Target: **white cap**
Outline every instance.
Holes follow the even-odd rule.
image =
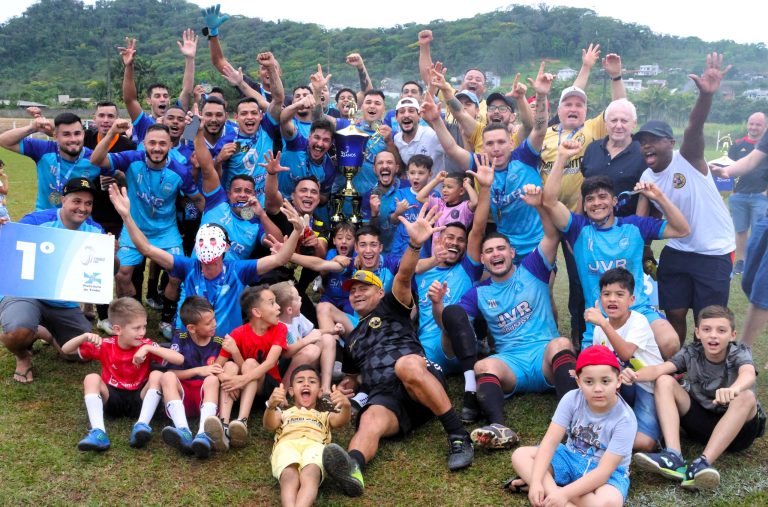
[[[412,97],[404,97],[399,100],[395,108],[395,112],[405,107],[413,107],[419,110],[420,106],[419,101]]]
[[[562,91],[559,103],[561,104],[563,101],[572,96],[577,96],[581,98],[586,104],[587,100],[586,93],[580,88],[576,86],[571,86],[566,88]]]

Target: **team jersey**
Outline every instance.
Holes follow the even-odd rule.
[[[330,412],[325,411],[321,412],[315,409],[300,408],[295,405],[281,412],[281,424],[277,429],[275,435],[275,446],[281,441],[302,438],[306,438],[324,444],[329,444],[331,441],[331,429],[329,420]]]
[[[234,142],[239,144],[239,150],[235,152],[229,160],[225,161],[222,167],[222,186],[228,190],[233,177],[237,175],[247,175],[253,177],[255,182],[255,194],[263,207],[265,198],[264,193],[266,174],[265,168],[257,164],[265,162],[265,156],[269,150],[273,150],[273,141],[279,133],[279,124],[269,113],[265,113],[255,134],[249,137],[244,135],[239,132],[235,134],[228,134],[221,137],[217,143],[216,148],[220,151],[224,144]]]
[[[598,228],[585,216],[572,213],[564,233],[564,237],[573,250],[587,308],[592,307],[599,298],[600,292],[599,279],[607,270],[622,267],[631,272],[635,280],[635,302],[631,308],[650,305],[649,296],[643,291],[643,254],[644,244],[649,241],[661,239],[666,225],[666,221],[648,217],[633,216],[623,217],[614,217],[614,226],[607,228]]]
[[[396,201],[400,201],[404,200],[408,201],[410,207],[401,215],[409,222],[414,223],[417,218],[422,205],[416,198],[416,192],[411,187],[399,188],[395,197]],[[403,255],[409,243],[409,237],[404,225],[398,222],[393,237],[393,241],[387,253],[398,257]],[[387,215],[387,220],[390,218]]]
[[[518,255],[524,255],[530,253],[543,238],[543,230],[540,218],[535,208],[526,204],[521,198],[524,184],[533,184],[542,187],[542,180],[537,170],[540,160],[539,155],[526,139],[521,145],[512,152],[509,164],[506,169],[502,170],[495,169],[491,192],[490,212],[497,225],[497,231],[505,235],[515,249]],[[477,171],[474,154],[470,158],[470,170]]]
[[[104,383],[119,389],[135,391],[141,389],[148,379],[150,371],[150,363],[164,364],[164,361],[150,352],[142,363],[137,366],[133,362],[133,357],[144,344],[154,348],[160,348],[158,344],[147,338],[141,338],[141,346],[125,349],[119,346],[117,336],[103,339],[99,347],[89,342],[83,342],[78,349],[79,356],[85,360],[98,360],[102,366],[101,377]]]
[[[255,359],[260,363],[265,361],[270,350],[274,345],[279,346],[283,350],[287,350],[287,335],[288,331],[286,325],[279,321],[277,324],[268,328],[264,335],[259,335],[256,334],[250,324],[244,324],[233,330],[229,334],[234,340],[243,359],[247,359],[251,358]],[[278,367],[279,360],[275,364],[268,372],[277,382],[281,382],[281,377]],[[229,359],[232,355],[223,348],[220,352],[220,356]]]
[[[538,250],[534,249],[508,279],[502,282],[494,282],[490,278],[469,290],[462,298],[459,304],[472,320],[481,314],[486,320],[498,354],[514,350],[516,346],[534,343],[547,343],[558,334],[551,307],[548,282],[553,268]]]
[[[386,142],[381,134],[377,134],[375,128],[371,128],[366,122],[359,122],[355,125],[370,136],[366,144],[364,154],[364,160],[360,169],[352,180],[354,187],[360,195],[364,194],[372,189],[377,183],[377,178],[373,169],[373,165],[376,155],[380,152],[386,150]],[[350,125],[350,121],[346,119],[336,119],[336,126],[337,132]]]
[[[61,197],[64,185],[69,179],[79,177],[85,178],[91,181],[101,174],[114,174],[113,170],[100,168],[91,164],[90,159],[93,150],[83,147],[80,153],[75,161],[66,160],[61,155],[58,144],[53,141],[45,141],[28,137],[19,142],[19,153],[28,157],[35,161],[38,185],[37,195],[35,205],[35,211],[61,207]]]
[[[255,284],[260,278],[257,272],[257,260],[230,260],[225,258],[222,272],[218,276],[211,280],[206,279],[203,275],[200,261],[185,256],[173,255],[174,262],[173,267],[168,274],[182,280],[178,307],[180,308],[187,297],[195,295],[204,297],[212,304],[217,322],[216,335],[223,336],[233,329],[243,324],[239,297],[242,291],[249,285]],[[187,331],[177,312],[174,326],[176,330]]]
[[[171,341],[170,349],[180,353],[184,356],[184,363],[181,365],[168,364],[168,369],[179,370],[184,370],[212,365],[220,354],[223,338],[219,336],[212,337],[206,345],[197,345],[187,332],[175,332]],[[185,380],[204,380],[204,376],[198,375]]]
[[[264,236],[264,230],[258,218],[254,217],[247,221],[234,213],[223,188],[219,186],[211,194],[204,194],[205,202],[201,224],[213,223],[221,225],[227,232],[230,242],[230,248],[226,254],[228,258],[237,260],[249,258],[255,246],[261,242]]]
[[[384,292],[391,290],[395,275],[399,269],[400,257],[386,254],[379,254],[379,263],[377,267],[371,271],[381,280]]]
[[[329,302],[338,308],[342,309],[345,313],[352,314],[353,312],[349,302],[349,292],[342,289],[342,285],[345,280],[351,278],[354,272],[354,266],[351,262],[342,272],[329,272],[323,276],[323,284],[324,290],[320,300],[322,302]],[[335,248],[329,250],[326,256],[326,260],[331,260],[339,255]]]
[[[303,135],[297,131],[296,135],[291,139],[284,139],[285,144],[281,159],[281,164],[290,168],[290,171],[278,173],[279,190],[284,197],[290,196],[299,180],[306,177],[314,176],[320,184],[320,191],[324,194],[330,194],[336,174],[336,166],[330,156],[326,153],[321,164],[316,164],[308,154],[308,136]]]
[[[380,234],[380,240],[383,246],[383,252],[389,252],[394,238],[394,234],[397,227],[389,221],[389,217],[393,214],[396,208],[396,198],[399,187],[396,180],[395,183],[386,189],[381,189],[378,184],[373,189],[362,195],[361,211],[364,220],[367,220],[370,224],[378,227]],[[373,193],[379,194],[380,200],[380,209],[379,214],[375,219],[371,217],[370,198]]]

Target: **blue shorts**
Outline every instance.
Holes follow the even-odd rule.
[[[569,451],[563,443],[558,445],[551,462],[551,466],[553,470],[554,479],[557,485],[562,487],[572,483],[579,479],[589,472],[595,469],[599,464],[599,459],[592,457],[588,458]],[[606,483],[616,488],[622,495],[626,502],[630,482],[628,471],[621,467],[617,467],[617,469],[611,474]]]
[[[458,359],[454,357],[451,358],[447,357],[442,347],[441,337],[439,335],[437,340],[421,341],[427,359],[440,366],[445,374],[455,374],[462,373],[461,366]]]
[[[510,393],[505,393],[509,395],[526,392],[543,392],[554,388],[547,381],[544,375],[542,367],[545,350],[548,342],[535,342],[527,344],[523,344],[515,346],[504,352],[495,354],[489,357],[500,360],[506,364],[512,371],[516,378],[515,389]]]
[[[638,432],[642,433],[658,442],[662,437],[655,405],[655,396],[636,384],[634,387],[635,396],[633,408],[637,421],[638,427]]]
[[[702,308],[711,305],[727,306],[730,292],[730,283],[733,267],[731,254],[715,255],[706,255],[697,253],[680,251],[665,245],[660,256],[658,270],[659,302],[662,309],[666,311],[692,308],[695,317]]]
[[[118,250],[118,259],[121,266],[135,266],[144,262],[144,257],[134,246],[120,246]],[[162,249],[166,252],[172,255],[182,255],[182,246],[180,243],[178,246]]]
[[[657,308],[651,305],[640,305],[630,308],[633,310],[644,315],[650,324],[659,319],[665,319],[665,316],[659,312]],[[586,325],[586,329],[583,336],[582,343],[582,350],[594,344],[593,343],[594,324],[587,322]]]
[[[728,202],[736,234],[746,232],[755,227],[756,223],[764,216],[768,210],[768,197],[763,193],[734,193],[729,197]]]
[[[742,276],[742,287],[750,302],[757,307],[764,309],[768,309],[768,214],[754,226],[747,248],[744,269]]]

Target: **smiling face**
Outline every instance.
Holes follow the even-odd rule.
[[[461,103],[465,112],[471,116],[469,117],[476,118],[479,111],[479,107],[469,98],[464,96],[456,97]]]
[[[576,129],[582,126],[585,122],[587,109],[586,107],[586,103],[580,96],[571,96],[563,100],[558,107],[558,117],[563,128],[570,130]]]
[[[363,120],[369,123],[377,120],[381,120],[385,112],[385,104],[383,98],[376,94],[372,95],[367,95],[364,100],[362,106]]]
[[[513,261],[515,254],[515,250],[510,246],[508,242],[501,238],[494,237],[485,241],[482,246],[481,257],[481,261],[485,268],[490,273],[493,281],[501,281],[505,279],[512,273],[514,268]]]
[[[396,163],[394,155],[390,152],[386,151],[382,151],[376,155],[374,165],[374,171],[377,177],[380,186],[386,188],[390,187],[394,182],[396,175]]]
[[[60,215],[62,221],[68,228],[77,229],[90,217],[92,211],[94,198],[90,192],[84,191],[79,192],[74,192],[62,197]]]
[[[312,92],[307,88],[302,87],[295,90],[293,94],[293,102],[297,103],[303,98],[312,94]],[[296,110],[296,117],[301,121],[308,121],[310,117],[311,113],[311,108],[303,106]]]
[[[354,247],[354,237],[352,232],[346,229],[341,229],[334,235],[333,239],[333,243],[339,255],[350,256]]]
[[[410,97],[414,98],[419,99],[421,94],[417,85],[413,83],[408,83],[402,86],[401,93],[401,98]]]
[[[306,214],[313,214],[319,203],[320,197],[320,188],[317,182],[308,179],[306,180],[302,180],[297,183],[292,194],[292,201],[294,206],[301,215]]]
[[[350,110],[354,107],[356,108],[356,99],[353,93],[348,91],[344,91],[339,94],[337,102],[337,108],[345,119],[348,115]]]
[[[118,337],[118,343],[121,348],[128,349],[137,347],[141,345],[141,341],[145,336],[147,325],[147,320],[146,316],[142,317],[137,316],[130,319],[122,325],[113,322],[113,328],[115,333]]]
[[[583,205],[585,213],[589,219],[595,222],[600,223],[614,215],[614,208],[618,202],[616,196],[612,195],[606,188],[599,188],[584,197]]]
[[[646,165],[654,171],[659,172],[667,168],[671,162],[675,143],[674,139],[665,138],[646,133],[644,133],[636,137],[640,145],[641,149]]]
[[[314,409],[321,391],[320,381],[316,372],[312,370],[303,370],[294,374],[289,390],[289,395],[293,397],[295,405],[300,408],[310,409]]]
[[[246,136],[253,136],[259,127],[262,117],[262,113],[256,102],[243,102],[238,105],[235,116],[240,132]]]
[[[361,316],[367,315],[374,310],[384,295],[384,291],[376,286],[360,282],[356,282],[350,287],[349,298],[351,307]]]
[[[164,124],[169,128],[171,139],[175,143],[181,138],[185,125],[186,113],[181,109],[176,107],[172,107],[167,110],[164,119]]]
[[[420,119],[419,110],[414,107],[402,107],[396,111],[396,119],[401,128],[402,132],[405,134],[414,134],[418,128],[418,124]]]
[[[373,271],[379,266],[380,260],[380,255],[383,249],[383,246],[378,236],[366,234],[362,234],[357,239],[355,245],[355,249],[360,260],[360,269],[364,270]]]
[[[620,384],[619,378],[617,370],[610,366],[606,365],[590,365],[581,369],[577,376],[577,382],[582,393],[590,409],[594,412],[603,413],[611,409],[617,401],[618,391]]]
[[[476,69],[470,69],[465,75],[462,83],[460,89],[471,91],[477,95],[482,96],[486,90],[485,83],[485,75],[480,71]]]
[[[491,164],[495,159],[495,167],[500,169],[507,168],[512,150],[512,146],[510,142],[509,135],[505,129],[498,129],[490,130],[483,133],[483,145],[484,151],[489,157]]]
[[[170,96],[168,90],[163,87],[154,87],[149,91],[148,102],[153,117],[158,118],[163,117],[170,104]]]
[[[226,114],[223,105],[210,102],[204,105],[202,111],[202,121],[205,132],[212,136],[217,136],[221,133],[226,121]]]
[[[635,299],[634,295],[625,287],[618,283],[612,283],[604,286],[600,292],[600,303],[604,311],[610,319],[614,319],[618,320],[622,319],[629,314],[629,308],[634,303]]]
[[[447,253],[445,261],[441,261],[441,265],[446,266],[451,266],[456,264],[461,261],[466,251],[467,241],[467,236],[465,231],[459,227],[449,226],[441,232],[440,240]]]
[[[719,362],[725,359],[727,352],[728,343],[736,339],[736,332],[727,318],[721,317],[717,318],[702,318],[695,330],[696,337],[700,340],[704,348],[705,355],[708,360],[715,362]]]
[[[100,135],[104,137],[107,133],[118,116],[117,106],[99,106],[96,110],[93,116],[93,121]]]
[[[456,178],[448,177],[443,181],[443,185],[441,189],[441,195],[444,202],[448,205],[456,205],[460,203],[466,191],[461,183]]]
[[[321,163],[332,145],[332,134],[327,130],[318,128],[311,132],[308,141],[308,152],[312,160],[316,163]]]
[[[172,145],[170,136],[167,132],[161,129],[156,129],[148,132],[144,140],[144,145],[147,158],[151,165],[158,166],[164,165],[170,149]]]
[[[753,114],[748,118],[747,125],[747,132],[749,137],[754,140],[758,140],[762,137],[766,130],[767,123],[766,122],[766,116],[763,112],[758,112]]]
[[[61,151],[70,157],[77,157],[80,153],[83,147],[84,139],[84,130],[81,122],[77,122],[69,124],[61,124],[55,128],[54,135],[55,139],[59,146]]]
[[[488,104],[486,116],[487,122],[490,123],[499,122],[506,126],[515,121],[516,116],[511,107],[503,100],[496,99]]]

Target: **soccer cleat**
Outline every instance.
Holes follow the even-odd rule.
[[[77,446],[80,451],[98,451],[102,452],[108,450],[110,447],[110,443],[106,433],[100,429],[91,429],[87,435],[79,442]]]
[[[108,319],[104,319],[104,320],[99,319],[96,324],[97,329],[102,330],[105,334],[109,335],[113,335],[114,333],[113,328],[111,323]]]
[[[691,463],[687,468],[684,479],[681,484],[683,488],[694,490],[705,489],[714,489],[718,487],[720,483],[720,475],[718,471],[712,467],[704,456],[700,456]]]
[[[171,426],[167,426],[162,429],[161,436],[165,443],[185,454],[192,454],[192,446],[193,438],[189,428],[178,428]]]
[[[152,309],[158,311],[162,311],[163,307],[163,303],[162,299],[159,295],[154,297],[147,297],[145,301],[147,306]]]
[[[476,422],[480,416],[480,412],[475,392],[464,392],[463,404],[460,416],[461,423],[470,424]]]
[[[744,260],[739,260],[735,262],[733,269],[733,275],[742,275],[744,270]]]
[[[193,440],[191,446],[192,450],[197,458],[201,459],[205,459],[210,456],[213,444],[213,440],[209,437],[207,433],[204,432],[197,435]]]
[[[170,341],[172,338],[173,332],[173,328],[172,324],[165,322],[160,322],[159,325],[159,329],[162,335],[165,339]]]
[[[247,418],[235,420],[230,422],[229,427],[229,437],[231,446],[237,448],[241,448],[246,446],[248,437]]]
[[[509,449],[519,442],[519,437],[513,430],[501,424],[494,423],[489,425],[473,430],[471,434],[471,439],[474,444],[487,449]]]
[[[355,497],[361,496],[364,491],[364,480],[359,466],[342,447],[337,444],[332,443],[325,446],[322,457],[323,468],[328,476],[338,483],[343,492],[346,496]]]
[[[450,471],[456,471],[467,467],[472,464],[474,457],[474,449],[469,435],[465,434],[463,435],[449,435],[448,440],[449,445],[448,458],[448,467]]]
[[[229,437],[227,429],[219,418],[215,416],[210,416],[203,421],[204,431],[210,438],[212,442],[214,450],[218,452],[223,452],[229,450]]]
[[[150,426],[144,423],[137,422],[133,427],[129,440],[130,447],[135,448],[143,448],[152,439],[152,430]]]
[[[634,454],[634,463],[641,469],[647,471],[654,472],[673,480],[684,480],[686,473],[686,464],[682,457],[678,456],[671,452],[665,450],[659,453],[645,453],[639,452]]]

